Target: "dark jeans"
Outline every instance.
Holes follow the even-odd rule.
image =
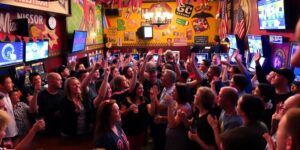
[[[154,150],[164,150],[165,148],[166,137],[166,133],[167,123],[157,124],[153,123],[152,128],[152,135],[154,147]]]

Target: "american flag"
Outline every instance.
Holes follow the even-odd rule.
[[[246,29],[245,24],[244,13],[242,8],[240,7],[239,6],[238,12],[238,16],[234,31],[234,35],[235,34],[241,39],[244,37]]]
[[[221,39],[224,39],[226,35],[228,32],[228,21],[227,12],[226,8],[227,0],[220,0],[219,3],[218,13],[220,17],[221,21],[220,19],[219,34],[219,35]]]

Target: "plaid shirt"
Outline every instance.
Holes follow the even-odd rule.
[[[18,102],[16,108],[14,108],[15,122],[16,120],[17,127],[19,130],[19,135],[23,135],[27,132],[30,127],[29,117],[28,115],[29,107],[26,103],[22,102]]]

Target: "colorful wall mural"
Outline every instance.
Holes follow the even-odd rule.
[[[160,3],[160,5],[165,5],[166,7],[171,9],[171,13],[173,13],[173,17],[171,23],[167,25],[158,26],[154,26],[153,35],[154,35],[153,39],[145,40],[137,38],[136,33],[137,29],[141,26],[146,24],[145,20],[143,17],[143,13],[149,11],[156,3],[143,3],[140,11],[131,11],[126,8],[123,8],[119,16],[104,16],[103,23],[104,21],[104,33],[107,35],[108,39],[113,45],[120,46],[147,44],[154,45],[168,45],[177,46],[192,45],[194,41],[194,36],[209,36],[208,41],[213,43],[213,39],[218,30],[217,20],[215,17],[218,7],[218,2],[213,1],[208,3],[206,6],[196,2],[192,2],[184,6],[178,7],[177,6],[176,2]]]
[[[71,17],[67,17],[67,31],[69,35],[69,38],[72,38],[74,30],[88,31],[87,41],[87,45],[97,44],[101,44],[103,43],[103,39],[102,18],[102,9],[101,5],[95,5],[95,2],[91,0],[72,0],[71,5]]]

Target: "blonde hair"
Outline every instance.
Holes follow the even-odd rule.
[[[6,127],[10,121],[10,119],[11,119],[9,115],[6,111],[0,110],[0,131],[6,130],[5,129]]]
[[[72,80],[76,80],[80,82],[76,77],[71,77],[67,79],[66,78],[64,85],[64,94],[69,100],[73,100],[71,99],[71,95],[70,86],[69,85]],[[80,99],[81,101],[82,99],[81,93],[79,97]]]

